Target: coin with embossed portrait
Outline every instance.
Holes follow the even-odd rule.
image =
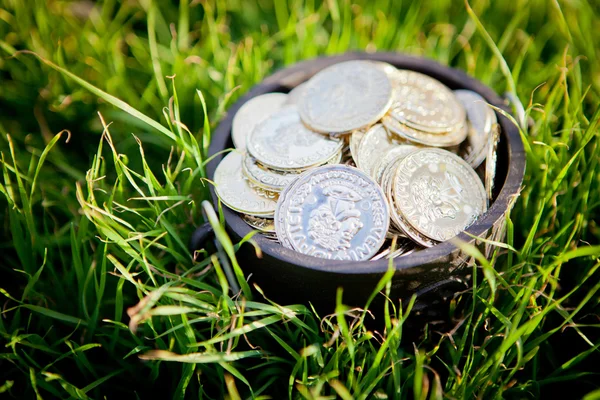
[[[371,62],[358,60],[335,64],[319,72],[308,81],[298,104],[299,112],[303,122],[312,129],[318,132],[330,134],[339,134],[349,132],[366,127],[378,121],[389,109],[392,99],[392,85],[385,71]]]
[[[257,187],[244,177],[242,170],[242,161],[243,156],[237,151],[232,151],[220,162],[215,171],[214,176],[215,191],[220,200],[228,207],[235,211],[251,215],[264,217],[273,215],[276,207],[278,196],[277,194]]]
[[[396,70],[390,77],[394,90],[393,102],[389,114],[398,121],[413,128],[430,133],[441,133],[450,131],[456,126],[464,123],[466,116],[465,110],[449,88],[434,78],[414,71],[402,70]]]
[[[248,225],[257,230],[264,233],[275,233],[274,220],[269,218],[265,218],[248,215],[242,215],[242,218]]]
[[[438,241],[445,241],[455,236],[470,226],[481,215],[487,210],[487,199],[485,189],[476,172],[461,158],[454,154],[444,150],[428,148],[420,150],[406,156],[399,164],[393,179],[393,195],[396,207],[402,218],[408,222],[414,229],[431,239]]]
[[[475,92],[469,90],[461,89],[454,91],[455,96],[462,104],[466,111],[469,124],[468,134],[463,158],[474,168],[478,167],[486,157],[489,140],[489,136],[492,135],[492,129],[497,120],[495,113],[482,96]]]
[[[232,122],[232,138],[234,145],[237,149],[246,150],[246,142],[247,138],[256,125],[264,119],[283,106],[289,96],[282,93],[269,93],[257,96],[247,101],[236,113]]]
[[[437,242],[424,235],[412,227],[404,218],[401,213],[397,208],[394,199],[393,186],[393,182],[399,163],[403,160],[405,156],[399,156],[385,168],[382,180],[382,188],[388,202],[390,213],[390,218],[393,225],[399,230],[404,233],[404,235],[420,245],[426,247],[434,246]]]
[[[304,169],[327,162],[342,149],[344,143],[341,139],[317,133],[307,128],[301,121],[296,106],[285,106],[258,124],[248,138],[247,147],[250,154],[262,164],[268,167],[279,170],[293,170]]]
[[[465,120],[463,124],[453,126],[450,131],[443,133],[432,133],[413,128],[399,121],[391,115],[389,114],[382,117],[382,124],[391,132],[408,141],[428,146],[437,147],[449,147],[457,145],[464,141],[468,134],[468,127]]]
[[[275,225],[278,238],[284,246],[305,254],[328,259],[361,261],[369,259],[376,253],[385,240],[389,225],[389,215],[387,203],[379,186],[363,172],[355,168],[343,165],[329,165],[313,169],[302,174],[297,181],[286,189],[278,203],[275,215]]]

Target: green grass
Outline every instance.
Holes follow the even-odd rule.
[[[134,1],[1,0],[0,5],[0,58],[1,242],[0,393],[17,398],[116,398],[145,398],[162,394],[166,398],[325,398],[533,398],[568,393],[568,398],[600,399],[599,371],[600,207],[600,43],[598,2],[584,0],[472,1],[471,9],[461,1],[305,1]],[[251,299],[243,278],[244,262],[234,258],[235,249],[214,215],[211,221],[232,261],[243,294],[233,296],[218,257],[205,251],[190,256],[186,245],[195,225],[202,223],[202,202],[208,195],[204,169],[211,132],[235,99],[276,69],[316,55],[340,53],[350,49],[393,50],[428,57],[462,69],[502,93],[509,91],[520,98],[533,125],[521,124],[528,162],[522,193],[507,224],[507,246],[498,247],[490,261],[478,256],[472,289],[457,295],[443,312],[454,324],[444,331],[432,324],[418,337],[409,329],[412,303],[392,299],[369,311],[344,307],[342,292],[333,315],[318,315],[306,305],[277,305],[259,294]],[[369,330],[370,312],[377,315],[378,330]],[[384,294],[390,278],[386,275],[379,286]]]

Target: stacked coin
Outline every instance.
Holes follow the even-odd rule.
[[[450,239],[473,224],[487,209],[493,185],[499,127],[494,112],[479,94],[466,90],[452,90],[433,78],[413,71],[401,70],[383,62],[349,61],[329,66],[287,94],[270,93],[255,97],[244,104],[234,116],[231,135],[236,149],[226,156],[215,171],[216,193],[226,206],[243,214],[244,221],[267,236],[298,252],[322,258],[358,261],[402,256]],[[476,170],[486,159],[485,165],[480,168],[485,186]]]

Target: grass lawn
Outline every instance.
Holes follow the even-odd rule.
[[[328,0],[286,1],[251,0],[103,0],[0,0],[0,221],[0,397],[13,398],[344,398],[480,399],[503,398],[600,398],[600,127],[600,3],[594,0],[472,0],[470,6],[462,1]],[[191,256],[186,247],[195,226],[202,222],[201,202],[209,197],[204,167],[212,131],[234,100],[276,69],[319,55],[342,53],[350,49],[397,51],[426,57],[462,69],[498,91],[520,98],[526,117],[517,119],[527,152],[527,168],[522,193],[507,224],[506,245],[498,246],[491,261],[479,257],[472,289],[457,295],[442,311],[452,324],[448,327],[429,325],[419,335],[409,329],[412,303],[391,299],[377,310],[348,309],[340,300],[333,315],[318,315],[310,306],[272,303],[267,297],[232,294],[216,256],[206,251]],[[237,243],[221,240],[233,252]]]

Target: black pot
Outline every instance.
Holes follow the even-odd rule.
[[[263,256],[259,260],[252,245],[246,244],[238,250],[237,257],[246,275],[263,289],[268,297],[283,303],[309,302],[322,309],[331,310],[335,303],[336,289],[341,286],[344,290],[343,299],[345,304],[363,306],[376,285],[388,268],[388,260],[356,262],[326,260],[298,253],[256,234],[253,238],[262,250]],[[385,61],[399,68],[417,71],[437,79],[452,89],[467,89],[477,92],[491,104],[508,112],[505,101],[488,87],[461,71],[443,66],[432,60],[395,53],[367,53],[357,52],[305,61],[279,71],[264,80],[233,105],[215,131],[209,151],[213,155],[233,146],[230,135],[233,116],[244,103],[253,97],[270,92],[287,92],[327,66],[344,61],[358,59]],[[393,278],[391,297],[396,298],[408,298],[414,294],[429,299],[426,303],[435,303],[440,293],[444,296],[465,287],[462,276],[470,271],[465,262],[468,258],[451,242],[445,242],[394,260],[395,274]],[[503,238],[505,214],[510,211],[522,183],[525,166],[525,156],[523,146],[518,130],[508,119],[497,113],[502,132],[498,150],[498,158],[493,201],[488,211],[466,230],[469,234],[479,237],[493,237],[497,240]],[[238,241],[252,230],[235,212],[223,206],[227,229],[233,240]],[[212,179],[216,166],[224,156],[218,154],[208,165],[208,177]],[[474,243],[474,239],[462,232],[457,238],[465,242]],[[212,194],[216,205],[218,201],[213,189]]]

